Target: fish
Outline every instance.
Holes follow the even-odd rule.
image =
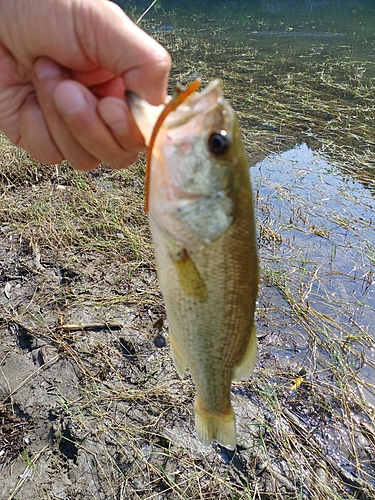
[[[236,422],[231,400],[231,382],[248,378],[254,367],[257,355],[257,343],[254,319],[259,279],[254,203],[247,159],[237,118],[230,104],[223,96],[222,80],[216,79],[200,92],[196,91],[197,83],[179,92],[164,105],[154,107],[131,92],[127,97],[133,118],[144,137],[148,152],[149,173],[146,184],[147,208],[154,247],[158,279],[165,303],[169,330],[169,339],[174,363],[181,380],[189,368],[196,390],[194,408],[196,432],[201,442],[207,445],[213,441],[230,450],[236,450]]]

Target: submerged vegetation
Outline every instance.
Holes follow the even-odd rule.
[[[143,210],[144,159],[129,169],[116,173],[103,167],[90,174],[75,172],[66,164],[50,167],[40,165],[2,138],[0,154],[1,328],[0,380],[2,464],[6,472],[0,483],[8,498],[68,498],[211,499],[375,499],[375,300],[374,289],[375,247],[374,36],[322,26],[316,19],[292,21],[254,16],[253,12],[234,21],[199,13],[190,16],[158,10],[158,19],[147,16],[140,23],[171,52],[174,62],[170,89],[177,80],[188,81],[198,73],[205,82],[221,76],[228,99],[238,113],[251,166],[256,202],[262,280],[257,315],[260,351],[258,364],[249,382],[235,383],[232,390],[240,443],[235,455],[219,447],[202,447],[194,435],[192,404],[195,392],[190,378],[179,381],[168,350],[154,349],[155,322],[166,314],[157,284],[147,220]],[[5,425],[14,422],[21,431],[10,434]]]

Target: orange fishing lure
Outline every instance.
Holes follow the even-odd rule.
[[[201,83],[201,79],[196,79],[185,89],[179,90],[173,97],[165,106],[163,110],[159,116],[153,129],[149,144],[147,156],[145,190],[145,210],[147,214],[148,212],[149,188],[150,184],[151,172],[151,160],[153,147],[156,139],[157,134],[163,122],[170,112],[174,111],[187,97],[193,93],[200,87]]]

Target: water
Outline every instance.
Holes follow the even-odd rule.
[[[367,348],[370,358],[373,346],[367,343],[375,334],[374,256],[375,238],[374,211],[375,159],[375,101],[373,89],[375,85],[375,5],[373,1],[353,0],[298,0],[218,1],[212,2],[159,0],[143,20],[143,27],[168,48],[173,58],[172,79],[188,79],[198,73],[205,81],[219,76],[223,79],[225,92],[238,114],[250,163],[253,167],[255,188],[258,192],[258,216],[260,225],[283,240],[281,245],[268,234],[261,236],[260,249],[264,272],[292,274],[290,289],[295,301],[301,300],[320,316],[320,328],[330,328],[337,336],[352,335],[360,337],[357,356]],[[136,19],[148,7],[148,2],[122,2],[123,7]],[[371,362],[363,364],[361,372],[366,381],[375,376]],[[267,267],[267,244],[279,253]],[[280,286],[273,282],[273,293],[277,295]],[[367,390],[367,397],[375,404],[375,397]],[[302,334],[306,339],[306,328],[300,327]],[[281,301],[279,311],[286,313]],[[325,315],[331,320],[322,324]],[[270,151],[282,154],[269,156]],[[322,349],[331,347],[322,342]],[[345,334],[342,325],[348,325]]]
[[[303,144],[279,155],[272,155],[260,162],[252,169],[253,186],[257,194],[257,207],[260,226],[260,259],[263,270],[265,288],[262,300],[265,308],[267,303],[278,306],[272,314],[272,323],[282,330],[287,349],[280,347],[279,356],[305,357],[306,342],[317,341],[322,351],[332,352],[348,339],[347,361],[352,364],[358,377],[371,384],[375,377],[375,344],[372,337],[375,331],[375,200],[371,192],[352,179],[341,175],[340,170]],[[312,332],[301,320],[302,315],[315,325]],[[364,388],[368,401],[375,405],[374,394]]]

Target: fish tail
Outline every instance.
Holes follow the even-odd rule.
[[[203,443],[208,445],[214,440],[224,447],[232,450],[236,450],[236,429],[235,416],[231,405],[226,413],[213,413],[208,411],[201,407],[199,400],[195,400],[195,424],[198,436]]]

